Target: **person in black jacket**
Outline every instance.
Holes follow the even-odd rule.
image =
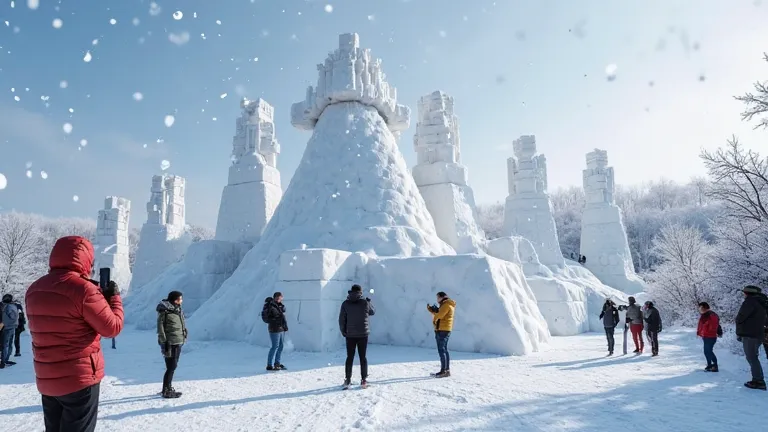
[[[367,377],[368,373],[366,353],[368,340],[368,335],[370,334],[369,317],[375,314],[375,310],[370,299],[362,297],[362,289],[360,285],[354,284],[348,293],[348,297],[341,305],[339,317],[339,325],[341,334],[346,340],[346,346],[347,354],[345,366],[345,375],[344,388],[348,388],[350,384],[354,359],[356,350],[358,351],[361,371],[361,386],[367,386]]]
[[[279,292],[275,292],[273,296],[266,298],[262,312],[262,320],[268,324],[268,330],[271,342],[271,347],[268,354],[268,363],[266,368],[268,371],[279,370],[285,370],[286,368],[281,362],[281,355],[284,344],[284,336],[288,329],[285,313],[285,306],[282,302],[284,296]]]
[[[646,304],[646,309],[644,312],[644,319],[646,326],[647,333],[651,341],[652,349],[652,356],[654,357],[659,355],[659,348],[658,335],[662,330],[662,321],[658,309],[654,306],[653,302],[648,301]]]
[[[22,305],[18,302],[14,304],[17,306],[19,314],[18,321],[18,325],[15,331],[14,345],[15,351],[15,357],[21,357],[20,343],[20,339],[21,335],[25,330],[26,320]]]
[[[744,384],[747,388],[755,389],[766,390],[766,385],[762,369],[759,358],[759,349],[763,342],[765,337],[765,329],[767,317],[767,312],[760,298],[761,288],[750,285],[742,289],[745,298],[736,317],[736,333],[738,338],[742,343],[745,356],[751,368],[752,380]]]
[[[607,298],[599,317],[603,322],[607,339],[609,355],[613,355],[615,343],[614,335],[616,326],[617,326],[620,320],[619,313],[613,301]]]

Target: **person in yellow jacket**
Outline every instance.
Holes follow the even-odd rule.
[[[440,357],[441,367],[440,372],[431,375],[438,378],[450,377],[450,358],[448,350],[448,341],[452,330],[456,303],[448,297],[446,293],[441,291],[436,294],[438,305],[427,305],[427,310],[432,314],[438,353]]]

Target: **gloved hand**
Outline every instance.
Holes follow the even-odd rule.
[[[171,346],[167,341],[163,346],[163,356],[167,358],[170,358],[172,355],[172,351]]]
[[[367,297],[365,298],[366,302],[371,302],[371,299]]]
[[[742,342],[742,337],[740,336],[738,336],[737,339],[738,342]]]
[[[185,343],[188,337],[188,332],[186,328],[184,328],[183,331],[183,336]]]
[[[103,290],[103,293],[106,299],[108,300],[112,297],[116,295],[120,295],[120,293],[119,288],[117,283],[113,281],[109,281],[107,288]]]

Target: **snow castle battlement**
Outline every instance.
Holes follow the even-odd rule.
[[[361,49],[357,32],[339,35],[339,47],[329,54],[325,62],[317,65],[318,79],[316,87],[308,86],[306,93],[305,100],[291,105],[291,123],[297,128],[309,130],[313,129],[324,109],[328,106],[336,103],[356,101],[375,108],[384,119],[391,132],[399,132],[409,128],[410,108],[397,104],[397,90],[387,82],[380,59],[372,57],[370,49]]]
[[[105,197],[104,208],[98,211],[96,234],[96,242],[97,247],[96,262],[96,268],[111,268],[111,278],[127,293],[132,279],[130,266],[129,251],[130,247],[129,240],[129,227],[131,203],[129,199],[113,196]]]
[[[585,265],[602,282],[628,294],[635,294],[645,290],[645,284],[635,273],[621,210],[614,202],[615,185],[613,168],[608,166],[608,159],[606,150],[596,149],[586,155],[587,168],[583,172],[583,186],[586,198],[586,204],[582,217],[581,244],[581,254],[587,258]]]
[[[460,253],[478,253],[485,236],[477,223],[475,202],[472,189],[467,185],[468,180],[467,169],[461,162],[460,137],[458,119],[454,112],[454,99],[441,91],[436,91],[428,95],[421,97],[418,104],[418,121],[414,138],[414,148],[417,154],[417,165],[413,167],[412,174],[422,196],[434,220],[438,236]]]
[[[277,157],[280,152],[280,145],[275,135],[274,108],[263,99],[252,101],[244,98],[241,102],[241,114],[236,121],[236,130],[233,139],[232,164],[229,169],[228,183],[222,193],[216,230],[216,240],[255,243],[260,237],[276,208],[282,196],[280,173],[277,168]]]
[[[513,148],[515,156],[509,158],[507,162],[508,170],[508,185],[509,195],[505,201],[504,222],[505,235],[519,235],[529,240],[533,243],[542,265],[562,267],[565,263],[560,248],[550,200],[547,191],[546,157],[542,154],[537,154],[536,141],[534,135],[525,135],[514,141]]]

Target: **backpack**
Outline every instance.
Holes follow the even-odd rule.
[[[269,306],[267,305],[265,305],[261,313],[261,317],[264,323],[265,323],[269,324],[270,320],[269,319]]]

